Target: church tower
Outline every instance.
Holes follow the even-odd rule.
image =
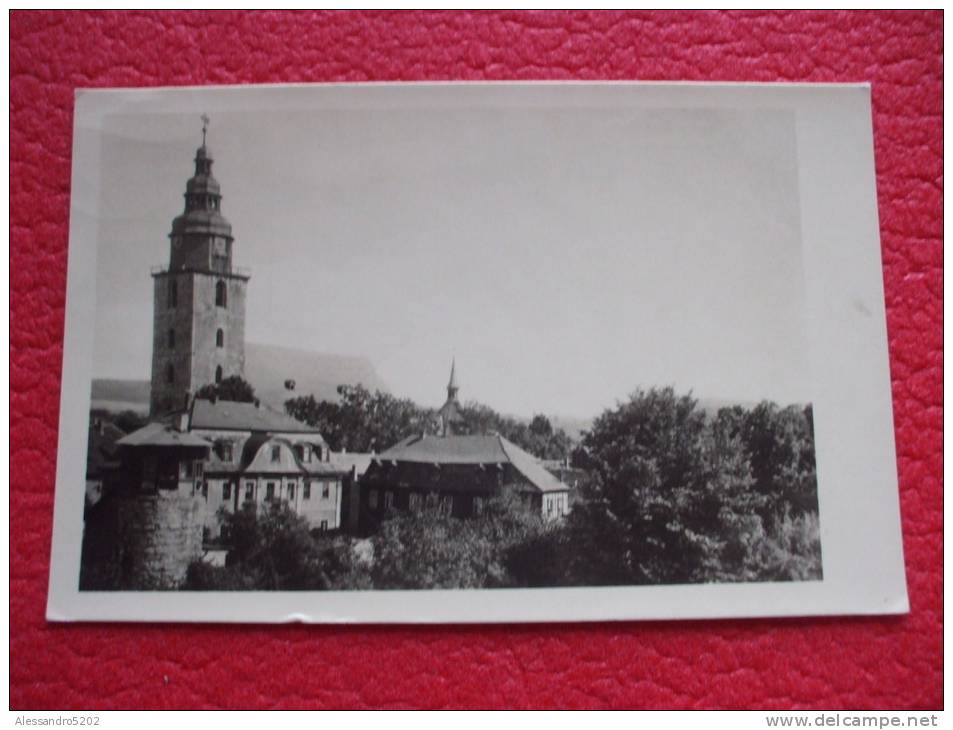
[[[194,175],[186,183],[184,212],[173,220],[170,235],[170,254],[168,267],[154,272],[154,322],[150,412],[153,416],[184,407],[189,397],[202,387],[233,375],[244,376],[244,338],[246,289],[250,275],[232,266],[233,242],[231,224],[222,215],[220,186],[212,174],[213,155],[205,143],[209,118],[203,115],[202,144],[196,151]]]

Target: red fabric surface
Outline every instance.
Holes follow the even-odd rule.
[[[11,703],[14,708],[534,707],[807,708],[936,708],[942,706],[942,454],[942,13],[561,13],[144,13],[85,13],[13,12],[11,16]],[[82,87],[422,79],[644,79],[872,82],[878,189],[906,561],[912,612],[906,617],[474,627],[357,627],[134,625],[55,625],[44,622],[53,503],[67,254],[73,89]]]

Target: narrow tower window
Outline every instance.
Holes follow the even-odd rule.
[[[222,329],[218,329],[216,333],[216,346],[221,349],[224,345],[224,333]]]
[[[168,300],[169,308],[175,308],[177,305],[177,280],[173,278],[169,280],[168,293]]]
[[[215,373],[215,382],[219,384],[222,380],[223,375],[223,371],[221,366],[217,366]]]
[[[215,300],[216,306],[223,307],[223,308],[227,306],[227,292],[225,282],[220,279],[216,284],[216,291]]]
[[[175,345],[175,330],[171,328],[168,331],[168,348],[174,349]]]
[[[170,384],[174,383],[175,377],[174,368],[171,363],[167,366],[166,373],[166,381]]]

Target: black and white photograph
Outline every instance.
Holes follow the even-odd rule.
[[[875,205],[863,138],[838,146],[864,112],[864,90],[597,84],[436,84],[82,92],[77,99],[66,350],[50,610],[51,618],[350,621],[545,620],[903,611],[906,603],[899,529],[883,310]],[[854,176],[857,195],[832,196],[818,178],[826,164]],[[845,220],[819,218],[817,199]],[[814,137],[844,154],[833,161]],[[874,444],[884,453],[858,465]]]

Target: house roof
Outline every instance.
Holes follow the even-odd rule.
[[[177,431],[167,424],[162,422],[151,422],[145,426],[116,441],[118,446],[140,447],[150,446],[155,447],[187,447],[207,449],[211,447],[210,442],[191,433]]]
[[[192,407],[189,429],[254,431],[259,432],[304,433],[321,438],[317,429],[282,413],[255,404],[221,400],[213,401],[196,398]]]
[[[545,469],[536,458],[498,434],[481,435],[455,435],[441,436],[417,435],[407,438],[380,454],[377,458],[381,461],[439,464],[473,465],[486,464],[509,464],[531,484],[542,492],[568,491],[568,487]]]
[[[255,433],[244,444],[241,456],[240,469],[241,473],[267,474],[292,473],[303,472],[310,475],[338,475],[345,472],[346,468],[336,464],[317,460],[307,461],[302,461],[295,452],[293,443],[288,439],[260,433]],[[266,449],[274,445],[281,445],[286,447],[281,453],[280,461],[274,462],[270,459],[258,459],[259,455]]]

